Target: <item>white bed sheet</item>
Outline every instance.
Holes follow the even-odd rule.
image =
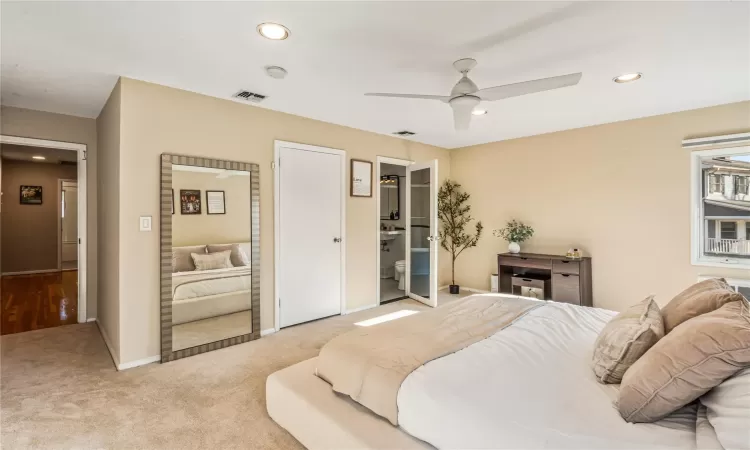
[[[593,345],[600,330],[617,313],[601,309],[580,307],[562,303],[547,302],[489,338],[455,353],[428,363],[410,374],[403,383],[398,396],[399,424],[406,432],[439,448],[548,449],[694,449],[696,445],[695,429],[696,411],[694,405],[655,424],[631,424],[624,421],[614,406],[619,385],[602,385],[596,381],[590,364]]]
[[[224,269],[219,269],[200,271],[184,272],[180,272],[172,274],[173,280],[173,301],[178,301],[229,293],[234,292],[251,290],[252,283],[250,266],[241,266]]]

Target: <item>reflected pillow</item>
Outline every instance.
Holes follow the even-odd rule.
[[[696,399],[718,385],[741,369],[750,366],[750,316],[748,301],[743,300],[726,303],[717,310],[687,320],[662,338],[626,371],[620,386],[618,408],[621,415],[627,422],[652,422],[660,419]]]
[[[227,251],[231,251],[230,260],[234,267],[246,266],[250,264],[249,258],[242,249],[240,244],[208,244],[207,249],[209,254]]]
[[[619,383],[628,368],[632,365],[665,334],[660,309],[651,295],[650,296],[637,304],[630,307],[616,316],[603,328],[595,343],[593,357],[593,368],[597,378],[602,383]]]
[[[715,278],[702,281],[691,286],[673,298],[662,310],[664,321],[665,334],[682,323],[694,317],[716,310],[728,302],[742,300],[743,296],[732,289],[723,278]]]
[[[221,269],[232,268],[233,266],[230,260],[231,250],[207,254],[200,254],[194,253],[191,255],[197,271]]]
[[[203,245],[195,246],[173,247],[172,252],[172,266],[173,272],[187,272],[196,270],[196,267],[192,258],[192,253],[202,254],[206,254],[206,246]]]

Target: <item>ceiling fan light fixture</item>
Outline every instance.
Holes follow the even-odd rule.
[[[476,109],[472,111],[472,115],[479,116],[485,115],[489,112],[487,110],[483,109]]]
[[[288,28],[280,24],[268,22],[262,23],[257,26],[257,30],[261,36],[271,40],[283,40],[288,38],[291,34]]]
[[[46,158],[46,157],[38,155],[34,155],[36,156],[32,156],[32,159],[39,160],[45,160]]]
[[[618,76],[614,78],[613,79],[614,82],[622,84],[623,83],[627,83],[636,81],[640,79],[643,75],[639,72],[634,72],[636,73],[629,73]]]

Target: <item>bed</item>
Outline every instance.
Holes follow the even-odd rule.
[[[213,317],[230,314],[251,309],[251,266],[239,266],[225,269],[178,272],[172,274],[173,303],[172,308],[172,324],[177,325]]]
[[[597,382],[590,366],[592,348],[599,332],[616,312],[552,302],[536,301],[498,294],[469,296],[460,302],[520,303],[522,313],[496,315],[504,321],[495,332],[477,332],[474,324],[467,330],[440,317],[451,329],[451,334],[474,343],[421,364],[401,381],[395,399],[398,417],[380,416],[372,413],[379,408],[361,397],[370,396],[379,402],[390,394],[373,391],[368,376],[381,367],[365,361],[358,367],[357,336],[366,336],[371,331],[361,330],[342,341],[333,359],[325,346],[320,356],[275,373],[267,380],[267,405],[270,416],[308,448],[397,448],[402,449],[441,448],[670,449],[696,449],[698,441],[713,443],[710,426],[695,427],[698,420],[697,405],[689,405],[658,422],[647,424],[630,424],[622,419],[613,404],[618,392],[618,385],[602,385]],[[377,326],[394,336],[398,328],[420,328],[415,315]],[[349,351],[354,361],[347,364],[343,374],[333,372],[331,360],[338,364]],[[346,382],[353,376],[356,381],[356,393],[347,392]],[[426,346],[430,353],[443,344],[442,340]],[[415,363],[405,356],[396,364],[406,366]],[[385,379],[397,377],[398,371],[385,371]],[[403,343],[396,335],[394,349]],[[334,391],[350,394],[361,403]]]

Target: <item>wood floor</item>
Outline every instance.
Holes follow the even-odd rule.
[[[77,301],[78,297],[77,270],[69,270],[60,272],[22,275],[3,276],[0,281],[1,300],[0,315],[0,334],[4,335],[77,323]]]

